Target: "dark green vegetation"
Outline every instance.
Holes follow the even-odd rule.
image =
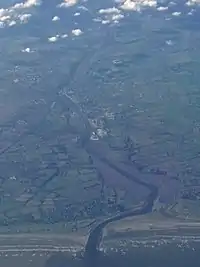
[[[103,225],[112,218],[120,219],[122,214],[142,205],[149,195],[149,190],[143,184],[150,184],[159,191],[150,206],[169,219],[185,218],[185,224],[199,220],[199,198],[200,194],[199,171],[200,140],[199,91],[199,32],[183,26],[181,18],[167,20],[168,14],[157,13],[152,16],[144,12],[127,17],[118,25],[113,26],[97,25],[94,21],[80,38],[61,39],[56,43],[46,43],[52,30],[58,31],[57,26],[47,27],[44,13],[40,23],[32,21],[27,27],[23,25],[20,32],[1,31],[0,47],[2,54],[0,69],[1,86],[0,93],[0,232],[39,234],[49,233],[65,232],[64,238],[70,238],[70,232],[76,232],[71,239],[74,246],[78,244],[78,253],[60,253],[50,257],[50,253],[58,248],[35,244],[38,250],[35,254],[38,262],[34,263],[30,254],[34,249],[27,246],[24,255],[32,266],[46,263],[46,267],[84,266],[82,250],[85,239],[81,237],[98,222],[103,221]],[[189,266],[188,259],[195,259],[198,267],[199,240],[178,238],[177,242],[171,243],[157,235],[153,241],[130,240],[131,224],[136,223],[132,217],[129,232],[119,238],[118,227],[110,230],[114,237],[114,242],[105,237],[104,252],[97,253],[97,262],[99,266],[161,266],[172,266],[172,262],[177,266]],[[7,259],[16,254],[10,245],[0,249],[1,262],[8,267]],[[22,48],[31,46],[33,53],[21,53]]]
[[[138,26],[130,31],[130,20],[118,27],[109,29],[94,36],[88,33],[80,40],[73,40],[57,44],[40,44],[36,37],[32,40],[39,51],[29,55],[16,52],[20,45],[9,47],[5,60],[12,71],[2,72],[1,108],[5,113],[1,113],[0,151],[1,185],[0,223],[3,231],[25,231],[51,230],[53,224],[63,229],[76,230],[87,227],[98,218],[104,218],[131,207],[143,200],[147,193],[143,187],[135,186],[112,168],[97,159],[93,159],[83,146],[81,141],[85,133],[85,127],[78,111],[65,100],[65,91],[84,113],[95,133],[90,141],[92,150],[124,168],[139,178],[150,181],[159,186],[160,198],[157,207],[161,204],[173,211],[190,214],[190,209],[184,210],[185,201],[180,199],[189,199],[198,206],[199,193],[198,164],[199,149],[198,82],[198,51],[192,48],[199,38],[198,34],[183,29],[171,30],[173,22],[165,22],[159,17],[149,20],[142,16],[137,18]],[[171,47],[165,43],[168,39],[175,43]],[[12,97],[14,105],[10,104]],[[196,210],[191,212],[196,216]],[[162,22],[158,27],[158,21]]]
[[[199,168],[198,164],[199,150],[199,97],[198,48],[192,49],[199,40],[199,33],[180,28],[174,29],[173,21],[165,21],[159,14],[152,18],[142,15],[134,16],[135,24],[128,18],[119,26],[103,29],[95,34],[88,32],[79,39],[63,41],[53,44],[48,44],[34,35],[27,37],[26,32],[22,32],[23,44],[18,40],[7,46],[9,36],[4,37],[1,42],[1,49],[7,51],[4,57],[8,70],[2,65],[0,145],[1,187],[0,222],[2,231],[19,231],[29,232],[58,230],[80,230],[90,226],[95,219],[102,219],[138,204],[147,196],[147,190],[140,186],[134,185],[123,176],[97,158],[93,159],[81,142],[86,130],[79,112],[65,98],[64,94],[67,93],[85,114],[94,133],[90,142],[92,151],[107,158],[143,180],[148,180],[159,187],[159,200],[155,208],[171,209],[173,215],[189,215],[196,216],[199,203]],[[33,44],[37,51],[29,54],[19,52],[22,46]],[[172,40],[172,45],[166,45],[167,40]]]

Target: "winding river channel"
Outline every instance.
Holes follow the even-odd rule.
[[[85,266],[89,267],[98,266],[98,262],[99,248],[103,234],[103,230],[109,223],[120,220],[127,217],[150,213],[153,209],[154,203],[158,196],[158,190],[157,186],[142,180],[134,174],[130,174],[130,172],[127,172],[125,168],[120,167],[105,157],[100,155],[97,151],[91,148],[90,143],[91,142],[90,138],[93,131],[91,127],[88,119],[86,115],[81,108],[78,103],[73,100],[67,93],[64,93],[63,102],[66,105],[76,112],[81,118],[84,125],[84,131],[82,135],[81,134],[81,139],[82,145],[89,155],[93,158],[97,159],[126,178],[134,183],[139,185],[145,187],[149,192],[146,198],[141,205],[125,211],[108,218],[96,225],[91,231],[85,246],[85,251],[84,258]]]
[[[103,230],[109,223],[123,219],[127,217],[140,215],[145,214],[152,212],[155,200],[158,198],[159,191],[157,186],[151,183],[145,181],[139,177],[139,173],[127,171],[125,166],[120,166],[116,163],[106,157],[101,155],[98,150],[91,146],[91,142],[94,142],[90,138],[93,132],[93,130],[86,114],[78,102],[74,100],[71,96],[67,94],[67,87],[73,87],[73,83],[77,80],[77,77],[82,76],[85,72],[87,68],[88,62],[91,62],[94,58],[98,56],[98,51],[103,51],[104,48],[109,46],[113,37],[111,31],[105,33],[105,37],[100,45],[98,50],[94,51],[91,51],[88,55],[84,55],[83,59],[71,70],[69,83],[66,86],[66,81],[60,85],[60,93],[58,97],[58,102],[62,105],[64,110],[67,107],[76,113],[80,117],[84,127],[84,129],[81,134],[80,141],[83,147],[87,152],[90,157],[95,160],[96,159],[103,164],[130,181],[133,182],[133,186],[136,184],[142,186],[148,190],[148,195],[143,201],[141,205],[117,214],[113,216],[106,219],[95,226],[90,232],[89,236],[85,245],[84,261],[85,267],[91,267],[98,266],[98,262],[99,250],[103,234]],[[62,88],[66,88],[66,90]]]

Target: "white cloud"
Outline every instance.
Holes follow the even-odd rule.
[[[102,14],[104,18],[101,21],[102,24],[106,24],[114,22],[114,23],[118,23],[120,19],[124,18],[124,16],[125,15],[121,14],[121,10],[117,9],[119,8],[113,7],[112,8],[100,9],[98,12],[101,16]]]
[[[190,0],[186,2],[186,5],[191,6],[196,5],[200,5],[200,0]]]
[[[52,21],[59,21],[61,19],[57,16],[54,16],[52,19]]]
[[[79,35],[83,34],[82,30],[80,29],[73,29],[72,32],[73,35],[76,36],[81,36]]]
[[[191,9],[190,12],[189,11],[187,15],[191,16],[192,15],[194,14],[195,10],[196,9]]]
[[[117,19],[117,21],[125,17],[124,16],[123,14],[114,14],[113,16],[112,14],[112,18],[111,16],[112,20],[116,21]]]
[[[41,3],[41,1],[39,0],[27,0],[27,1],[20,3],[15,4],[13,7],[15,9],[32,8],[31,7],[40,5]]]
[[[16,25],[16,21],[12,20],[10,22],[9,20],[8,26],[11,27],[15,25]]]
[[[64,39],[68,37],[68,34],[62,34],[61,37],[62,38]]]
[[[5,21],[10,20],[11,17],[7,15],[8,16],[2,16],[0,17],[0,21],[5,22]]]
[[[17,3],[9,7],[4,9],[5,8],[0,9],[0,21],[3,22],[4,22],[4,26],[9,26],[9,27],[14,25],[18,23],[16,22],[23,23],[27,23],[30,18],[32,14],[30,13],[26,13],[26,10],[30,11],[32,7],[35,7],[41,4],[41,0],[25,0],[27,1]]]
[[[54,42],[58,41],[59,36],[57,35],[58,36],[53,36],[48,38],[49,43],[50,42]]]
[[[120,11],[120,10],[115,7],[111,7],[113,8],[101,9],[99,10],[99,14],[107,14],[118,13],[119,15]]]
[[[87,10],[89,9],[84,6],[78,6],[78,9],[84,10],[85,11],[89,11]]]
[[[168,5],[169,7],[177,5],[177,3],[172,1],[170,1]]]
[[[21,15],[22,14],[18,15],[18,17],[21,23],[27,23],[32,15],[30,14],[23,14]]]
[[[100,22],[103,21],[99,18],[93,18],[93,21],[96,22]]]
[[[170,46],[174,45],[173,44],[172,40],[167,40],[165,43]]]
[[[181,12],[173,12],[172,15],[175,16],[180,16],[181,14]]]
[[[32,53],[33,51],[28,47],[24,49],[22,49],[23,54],[24,53]]]
[[[163,11],[168,10],[168,7],[166,6],[161,6],[156,9],[159,11]]]
[[[130,0],[126,0],[120,7],[121,9],[128,10],[132,10],[139,11],[140,9],[140,7],[137,3]]]
[[[64,0],[64,2],[62,2],[62,3],[58,5],[58,7],[62,7],[66,8],[76,5],[78,2],[78,0]]]
[[[105,24],[109,24],[110,22],[110,20],[102,20],[101,23],[105,25]]]
[[[60,39],[66,39],[68,36],[69,35],[65,33],[61,35],[58,34],[54,36],[49,37],[48,40],[48,41],[52,43],[56,42]]]
[[[154,7],[154,9],[157,5],[157,1],[155,0],[125,0],[124,2],[123,0],[121,4],[120,2],[120,8],[124,10],[131,11],[131,10],[135,11],[139,11],[142,9],[140,8],[149,7]]]
[[[4,28],[5,27],[5,23],[0,21],[0,28]]]

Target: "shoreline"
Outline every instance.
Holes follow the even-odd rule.
[[[147,237],[152,234],[156,236],[158,234],[162,234],[166,235],[170,232],[171,235],[176,232],[183,232],[183,234],[195,232],[200,234],[200,221],[186,221],[175,219],[170,219],[154,220],[146,218],[142,220],[139,218],[131,222],[131,218],[127,218],[124,222],[120,221],[111,223],[105,227],[105,232],[103,236],[103,243],[113,239],[120,238],[127,238],[135,236],[140,236]],[[68,245],[71,247],[84,247],[87,241],[88,234],[81,232],[72,233],[63,231],[63,233],[37,233],[39,232],[31,233],[22,233],[24,232],[16,233],[0,233],[0,239],[1,237],[0,245],[1,247],[1,243],[9,242],[14,243],[19,241],[22,246],[23,243],[39,244],[54,244],[56,243]],[[143,217],[142,215],[137,217]]]

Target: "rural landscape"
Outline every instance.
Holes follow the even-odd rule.
[[[199,76],[199,47],[200,33],[196,26],[199,13],[198,5],[192,8],[189,4],[165,2],[156,4],[155,9],[150,6],[143,8],[141,0],[136,4],[141,6],[141,10],[125,10],[128,1],[26,1],[20,4],[16,1],[2,1],[2,8],[0,12],[0,44],[1,54],[0,75],[1,79],[0,94],[0,258],[0,266],[43,266],[47,267],[82,266],[131,266],[135,264],[141,266],[189,266],[192,257],[196,259],[196,267],[200,262],[198,255],[200,230],[200,178],[199,159],[200,155]],[[173,252],[175,256],[168,260],[167,255]],[[149,258],[149,264],[143,256],[145,252]],[[184,265],[180,263],[183,256],[185,260]]]

